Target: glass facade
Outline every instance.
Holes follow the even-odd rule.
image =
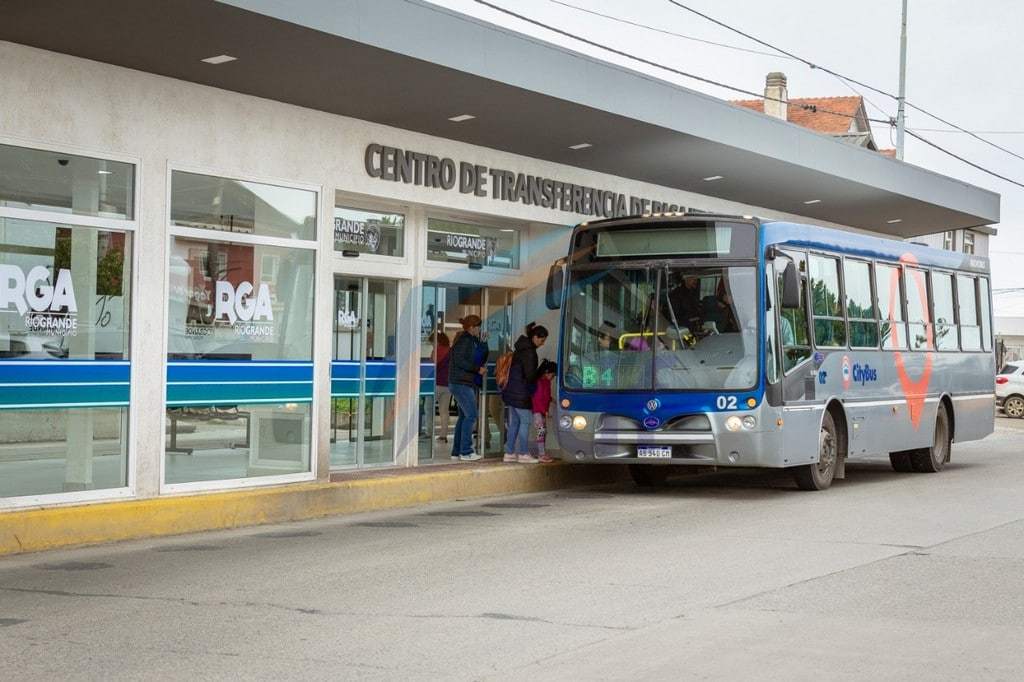
[[[315,224],[316,193],[305,191],[175,172],[172,196],[172,238],[169,259],[169,290],[166,433],[164,483],[171,484],[245,479],[310,472],[313,369],[312,356],[315,249],[260,243],[260,236],[282,237],[289,233],[311,237]],[[187,226],[218,229],[204,208],[212,187],[221,192],[220,206],[229,198],[245,219],[227,221],[230,229],[255,235],[254,241],[230,241],[230,235],[205,239],[173,233],[187,215]]]
[[[315,239],[317,194],[313,192],[267,184],[173,170],[171,194],[171,222],[173,226],[187,227],[258,236],[310,240]]]
[[[335,207],[333,225],[334,250],[338,252],[350,252],[400,257],[404,255],[405,216],[401,214],[376,212],[338,206]]]
[[[18,208],[58,213],[116,219],[132,219],[134,215],[134,168],[132,164],[57,152],[32,149],[0,144],[0,207]]]
[[[0,145],[0,208],[31,209],[47,219],[29,220],[0,215],[0,497],[9,498],[123,488],[128,485],[128,427],[131,366],[129,341],[132,269],[132,235],[129,230],[75,225],[75,215],[109,218],[111,223],[132,217],[134,168],[127,164]]]
[[[519,269],[520,230],[509,228],[498,228],[440,219],[429,219],[428,224],[427,249],[429,260],[452,263],[475,264],[492,267],[510,269]]]
[[[333,326],[333,349],[331,373],[331,468],[340,468],[391,464],[394,460],[395,446],[398,320],[398,284],[393,281],[341,276],[335,278],[335,306]]]

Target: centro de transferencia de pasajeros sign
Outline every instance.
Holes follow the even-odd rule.
[[[655,213],[685,211],[683,206],[565,182],[549,178],[504,170],[438,156],[372,143],[365,148],[364,165],[369,176],[384,180],[419,186],[450,190],[457,188],[460,193],[551,209],[582,215],[608,218]]]

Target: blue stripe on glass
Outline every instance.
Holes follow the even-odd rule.
[[[311,402],[313,394],[313,363],[289,361],[203,360],[176,361],[167,362],[167,403],[172,406],[187,405],[221,405],[257,403]]]
[[[0,360],[0,409],[57,408],[116,406],[128,406],[130,393],[130,361],[86,360],[56,360]]]

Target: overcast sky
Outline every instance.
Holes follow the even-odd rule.
[[[1024,44],[1019,29],[1024,28],[1024,3],[1019,0],[909,0],[907,99],[971,131],[1024,131],[1024,77]],[[661,0],[488,0],[496,4],[599,42],[664,64],[756,92],[763,92],[765,74],[777,70],[787,74],[790,97],[841,96],[856,94],[840,80],[782,56],[763,55],[715,46],[613,21],[566,6],[571,5],[696,38],[762,51],[763,47]],[[679,0],[689,6],[809,60],[894,94],[898,88],[900,0],[861,0],[855,3],[821,0]],[[991,248],[994,289],[1024,287],[1024,190],[975,170],[907,136],[905,160],[1000,193],[1002,222]],[[743,96],[674,75],[571,40],[500,13],[472,0],[433,0],[436,4],[726,99],[739,99]],[[1024,183],[1024,162],[964,135],[921,130],[921,134],[952,151],[994,171]],[[895,100],[866,90],[869,116],[884,119],[896,113]],[[1024,134],[989,134],[984,136],[1024,157]],[[941,123],[908,109],[907,127],[918,129],[946,128]],[[876,126],[874,133],[880,147],[893,147],[888,126]]]

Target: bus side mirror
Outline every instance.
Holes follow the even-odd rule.
[[[780,304],[782,309],[797,309],[801,307],[800,292],[800,279],[795,262],[790,261],[785,268],[783,272],[783,284]]]
[[[555,262],[550,268],[547,280],[545,301],[548,309],[552,310],[556,310],[560,308],[562,303],[562,296],[564,285],[566,259],[562,258]]]

